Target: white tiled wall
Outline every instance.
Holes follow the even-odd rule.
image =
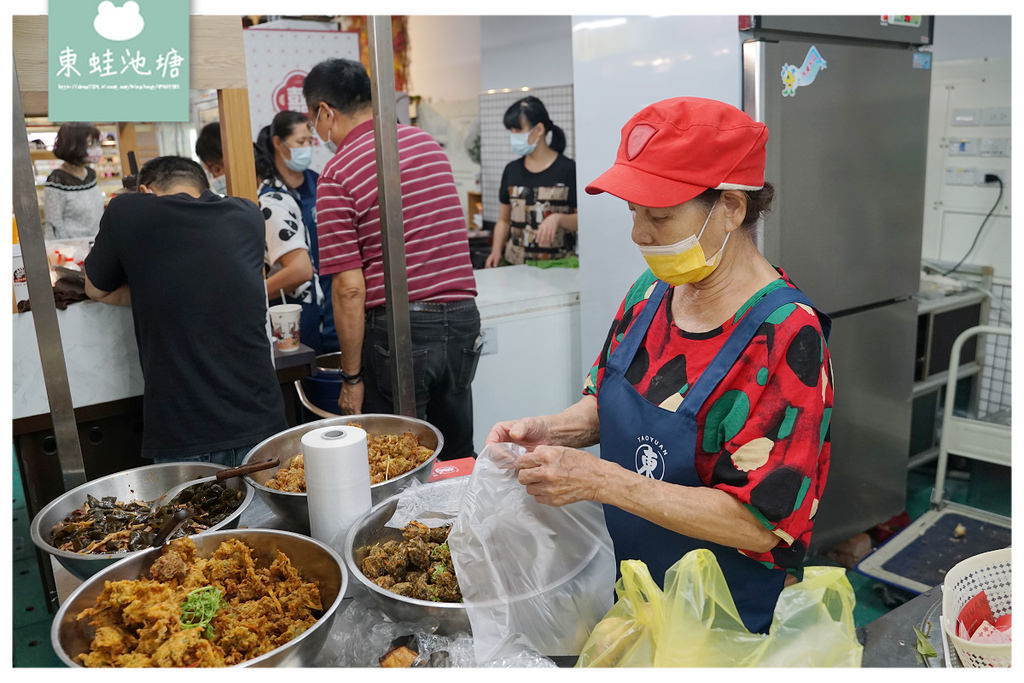
[[[982,375],[979,397],[979,415],[984,415],[1011,408],[1011,337],[991,335],[987,341],[984,371]],[[993,298],[991,303],[988,324],[1003,327],[1011,327],[1011,285],[995,285],[992,290]]]
[[[520,89],[480,94],[482,187],[485,221],[496,221],[498,213],[498,195],[501,176],[506,164],[516,158],[509,145],[509,131],[504,127],[503,116],[508,107],[522,97],[529,95],[537,96],[545,105],[552,123],[563,129],[567,139],[566,156],[575,159],[575,135],[573,97],[573,86],[542,87],[524,91]]]

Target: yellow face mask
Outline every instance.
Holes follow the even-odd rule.
[[[712,207],[698,235],[692,235],[674,244],[655,246],[638,246],[655,277],[672,285],[679,285],[700,281],[712,273],[720,263],[729,235],[728,233],[720,250],[710,259],[706,259],[702,248],[699,242],[717,202]]]

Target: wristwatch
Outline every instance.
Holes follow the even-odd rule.
[[[345,373],[343,369],[339,369],[339,373],[343,380],[347,384],[354,385],[362,382],[362,371],[360,370],[353,374],[349,374]]]

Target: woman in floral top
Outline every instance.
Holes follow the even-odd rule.
[[[800,573],[828,470],[832,375],[826,342],[831,323],[782,272],[763,258],[752,239],[757,222],[770,205],[774,189],[764,181],[766,127],[730,105],[700,98],[675,98],[650,105],[625,125],[615,165],[586,188],[588,193],[608,192],[625,200],[633,216],[632,238],[651,267],[630,287],[585,383],[582,400],[558,414],[503,422],[494,426],[486,441],[513,441],[531,450],[518,461],[519,479],[539,502],[558,506],[585,499],[603,502],[617,560],[642,559],[660,584],[669,568],[689,551],[703,547],[714,552],[744,623],[753,632],[767,632],[788,570]],[[578,449],[601,441],[600,459]]]

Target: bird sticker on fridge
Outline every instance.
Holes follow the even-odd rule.
[[[815,80],[819,72],[827,67],[827,63],[815,46],[811,46],[800,68],[787,63],[781,67],[781,77],[783,85],[782,96],[787,97],[795,96],[797,89],[811,85]]]

